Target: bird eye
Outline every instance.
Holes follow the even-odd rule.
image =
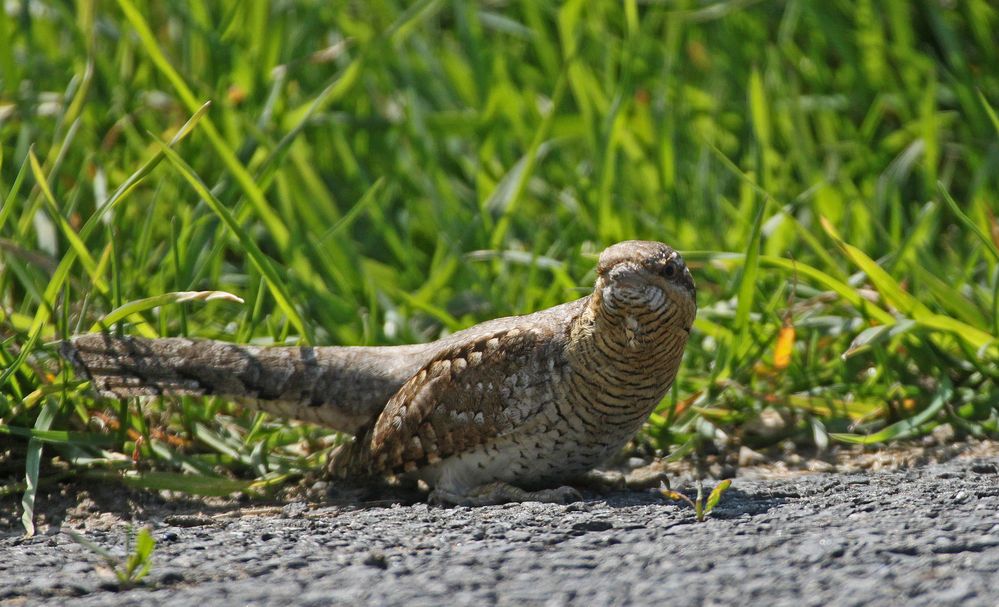
[[[666,264],[663,270],[663,274],[668,278],[673,278],[677,273],[677,266],[675,262],[671,261]]]

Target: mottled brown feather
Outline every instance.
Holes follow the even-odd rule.
[[[415,465],[422,466],[458,453],[466,452],[515,430],[517,420],[510,417],[509,396],[501,387],[513,377],[538,367],[538,359],[547,351],[539,342],[545,332],[538,329],[509,328],[486,334],[443,352],[419,371],[390,399],[376,424],[359,440],[355,442],[340,464],[334,463],[334,468],[348,466],[347,474],[389,474],[403,472]]]
[[[63,352],[102,394],[118,397],[172,394],[222,394],[272,413],[328,424],[358,437],[333,455],[331,469],[338,476],[373,476],[409,473],[433,486],[435,497],[451,503],[487,503],[494,499],[560,498],[565,492],[535,495],[515,487],[541,487],[571,479],[605,460],[631,438],[669,389],[677,373],[696,313],[696,288],[682,257],[663,242],[625,241],[602,252],[592,295],[532,314],[488,321],[425,345],[376,347],[264,348],[176,338],[156,340],[94,336],[80,336],[64,343]]]

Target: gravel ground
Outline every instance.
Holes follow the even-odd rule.
[[[533,503],[477,508],[439,508],[423,505],[358,508],[296,502],[274,507],[123,500],[119,503],[92,502],[52,522],[41,535],[26,540],[15,527],[0,528],[0,605],[55,604],[90,605],[326,604],[433,605],[628,605],[999,605],[999,458],[961,458],[911,469],[845,474],[815,474],[775,480],[737,479],[707,523],[695,524],[690,508],[662,500],[655,492],[591,493],[586,501],[565,506]],[[98,544],[121,555],[128,521],[150,525],[157,542],[152,571],[140,587],[120,590],[102,561],[63,532],[73,528]]]

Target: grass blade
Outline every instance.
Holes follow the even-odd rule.
[[[116,563],[118,559],[108,550],[99,545],[83,535],[71,530],[64,531],[77,543],[99,556],[109,563],[112,564]]]
[[[43,195],[43,199],[48,205],[51,217],[57,224],[89,275],[94,287],[103,294],[108,293],[108,287],[97,271],[97,265],[86,246],[75,231],[70,227],[60,212],[54,197],[48,185],[48,181],[34,153],[33,149],[29,149],[28,157],[31,168],[37,184]]]
[[[965,227],[971,231],[982,243],[985,249],[992,257],[994,261],[999,261],[999,249],[989,236],[965,214],[950,194],[945,186],[942,182],[938,181],[937,187],[951,211]]]
[[[195,495],[205,496],[224,497],[239,492],[247,492],[250,488],[253,482],[247,481],[205,476],[199,476],[170,472],[159,472],[153,471],[114,477],[129,486],[142,489],[158,491],[166,490]],[[107,474],[100,477],[107,478]]]
[[[215,197],[197,174],[171,149],[161,143],[160,148],[168,160],[201,198],[223,222],[233,235],[237,238],[251,262],[264,278],[272,295],[291,323],[308,341],[312,342],[312,334],[291,302],[287,289],[268,258],[264,254],[251,236],[242,228],[228,209]]]
[[[524,156],[511,171],[516,171],[516,178],[503,202],[503,209],[490,238],[490,247],[497,250],[501,249],[513,215],[516,211],[525,189],[539,159],[542,146],[549,135],[553,122],[568,86],[568,74],[564,71],[556,83],[551,99],[551,108],[536,131],[529,147]],[[496,187],[510,187],[502,181]]]
[[[76,249],[71,249],[63,257],[50,279],[28,332],[28,338],[21,348],[16,358],[4,371],[0,378],[0,387],[4,386],[11,377],[21,366],[33,350],[53,311],[52,305],[62,288],[77,258]],[[138,185],[158,164],[164,157],[162,153],[158,153],[148,160],[123,183],[100,209],[91,216],[81,229],[79,235],[84,241],[94,229],[100,225],[100,218],[104,213],[109,212],[125,201],[129,195]],[[205,104],[198,109],[173,137],[169,145],[173,146],[187,136],[207,111],[209,105]],[[30,162],[26,159],[25,166]]]
[[[16,200],[29,169],[29,159],[25,158],[17,174],[13,183],[4,200],[2,208],[0,208],[0,230],[2,230],[7,221],[14,209]]]
[[[740,358],[752,345],[752,340],[748,339],[749,331],[748,325],[757,286],[757,278],[759,269],[760,247],[762,228],[768,198],[760,197],[757,211],[749,237],[744,258],[743,272],[739,280],[737,289],[738,301],[732,330],[738,335],[737,342],[740,346],[738,353]]]
[[[217,154],[241,187],[258,215],[281,250],[285,250],[291,240],[289,231],[267,201],[263,193],[214,125],[210,118],[206,117],[203,124],[203,131]],[[160,48],[152,31],[142,14],[135,6],[131,0],[118,0],[119,5],[127,18],[134,28],[143,46],[153,63],[172,85],[188,110],[194,112],[203,106],[197,99],[180,74],[170,63]]]
[[[112,436],[85,432],[58,430],[41,429],[37,427],[33,428],[25,428],[8,425],[0,425],[0,433],[12,436],[17,436],[41,443],[64,445],[69,445],[103,447],[110,447],[115,443]]]
[[[830,433],[829,436],[833,439],[848,443],[865,445],[885,442],[896,439],[911,437],[916,433],[921,425],[931,420],[944,406],[950,399],[953,394],[953,388],[949,380],[944,379],[929,406],[918,414],[914,416],[895,423],[874,434],[866,435],[843,433]]]
[[[835,293],[845,301],[875,320],[882,323],[892,323],[896,320],[892,315],[872,302],[861,296],[856,289],[825,272],[811,265],[798,261],[775,256],[761,255],[759,259],[759,263],[766,266],[779,268],[797,273],[812,280]],[[712,251],[684,251],[684,258],[690,260],[700,260],[728,265],[733,265],[744,260],[746,255],[740,253],[736,253]]]
[[[880,294],[894,307],[903,314],[910,317],[923,327],[956,335],[964,340],[975,349],[985,348],[997,339],[987,332],[952,318],[931,312],[924,304],[903,289],[900,284],[877,263],[861,250],[839,239],[835,232],[830,229],[829,233],[854,264],[866,274]]]
[[[717,484],[711,492],[706,502],[704,511],[706,515],[710,514],[713,509],[717,506],[722,496],[730,487],[732,483],[732,479],[726,479]]]
[[[26,534],[29,538],[35,534],[34,517],[34,508],[39,479],[41,458],[43,449],[43,442],[35,437],[28,440],[26,456],[26,466],[25,475],[26,487],[21,501],[23,512],[21,519]],[[42,410],[35,422],[35,431],[47,431],[54,420],[57,409],[56,405],[51,401],[46,401],[46,405]]]
[[[241,304],[245,301],[236,295],[223,291],[183,291],[179,292],[173,292],[129,302],[110,312],[92,325],[90,332],[106,330],[117,322],[122,321],[135,314],[168,304],[195,301],[205,301],[222,300]]]

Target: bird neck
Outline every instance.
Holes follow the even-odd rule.
[[[636,364],[645,365],[661,359],[670,359],[681,355],[685,342],[685,337],[680,343],[668,321],[649,323],[641,321],[647,318],[669,318],[625,309],[616,309],[603,305],[599,291],[594,293],[570,327],[570,356],[575,362],[596,365],[634,368]]]
[[[606,370],[605,377],[624,377],[643,395],[654,397],[657,402],[672,383],[680,363],[688,334],[680,328],[675,316],[667,315],[655,316],[660,322],[640,323],[641,314],[626,310],[616,309],[603,305],[599,291],[594,293],[570,327],[568,353],[571,365],[580,372],[598,372]]]
[[[686,340],[686,333],[682,331],[635,332],[629,329],[630,317],[612,313],[602,306],[598,297],[593,296],[571,324],[567,348],[568,362],[566,380],[559,385],[587,427],[601,428],[610,450],[618,448],[639,429],[667,392],[677,373]],[[675,333],[683,335],[682,341]]]

